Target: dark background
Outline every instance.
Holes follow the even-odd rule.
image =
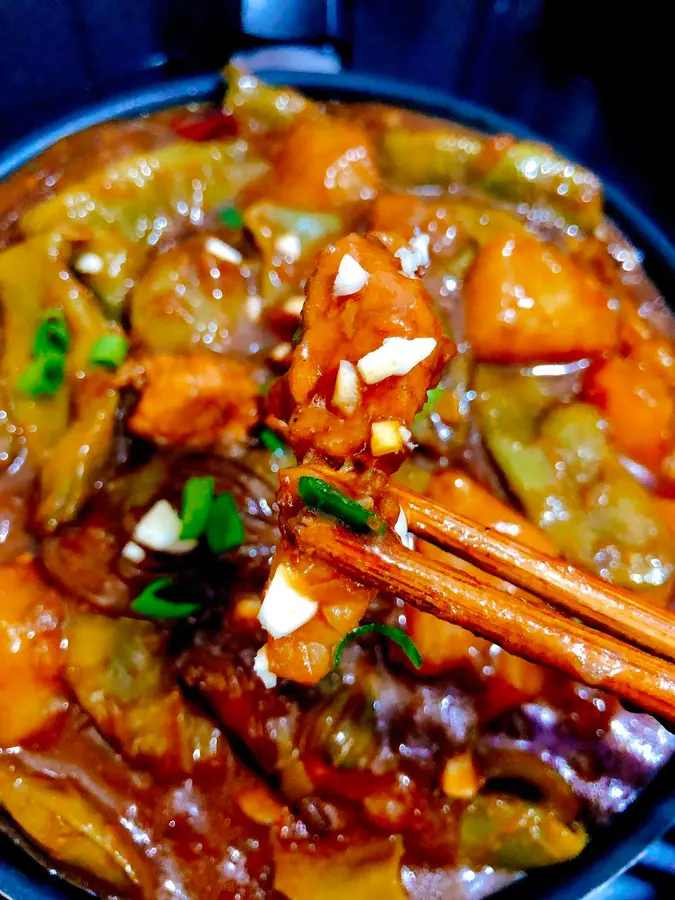
[[[600,0],[336,0],[73,0],[0,0],[0,148],[31,129],[86,102],[157,79],[218,68],[237,49],[264,44],[266,39],[337,44],[347,66],[370,73],[393,76],[452,92],[518,119],[624,189],[675,240],[675,189],[673,185],[673,120],[675,79],[670,0],[643,0],[629,4]],[[242,36],[242,17],[249,34]]]

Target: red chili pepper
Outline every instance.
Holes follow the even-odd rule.
[[[176,134],[185,139],[200,142],[236,136],[238,128],[236,121],[230,113],[221,110],[206,109],[193,112],[181,113],[171,121],[171,128]]]

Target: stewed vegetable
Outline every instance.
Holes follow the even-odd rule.
[[[675,589],[675,327],[631,246],[603,216],[601,185],[591,173],[545,147],[378,105],[323,104],[230,69],[223,109],[203,105],[100,126],[61,142],[0,186],[0,503],[0,808],[51,866],[104,897],[330,900],[337,897],[465,900],[489,893],[527,869],[566,861],[581,852],[599,824],[623,810],[675,749],[675,737],[657,721],[387,595],[379,594],[295,547],[293,529],[304,516],[326,517],[359,540],[413,542],[404,514],[383,488],[391,477],[468,518],[667,606]],[[443,553],[418,539],[414,549],[433,558]]]

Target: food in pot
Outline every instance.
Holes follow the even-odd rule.
[[[487,895],[526,870],[576,857],[598,826],[625,808],[674,750],[675,739],[662,724],[600,692],[505,652],[498,646],[358,583],[292,547],[293,516],[306,506],[360,534],[394,533],[409,546],[412,536],[381,488],[390,476],[465,516],[667,606],[675,583],[674,328],[663,299],[642,271],[639,255],[603,215],[601,187],[593,175],[542,145],[475,133],[452,123],[374,104],[321,104],[232,69],[223,108],[202,105],[98,126],[57,144],[0,186],[0,468],[0,801],[10,833],[67,877],[107,897],[324,900],[345,896],[463,900]],[[292,464],[301,461],[322,471],[294,479]],[[441,552],[419,541],[414,549],[434,557]]]

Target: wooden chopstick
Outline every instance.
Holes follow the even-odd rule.
[[[675,720],[675,665],[563,615],[551,607],[519,598],[479,581],[468,573],[405,549],[392,536],[381,540],[367,540],[324,518],[307,514],[297,522],[292,534],[299,549],[328,561],[358,581],[398,595],[418,608],[490,639],[512,653],[558,670],[573,678],[613,693],[657,715]]]
[[[628,639],[651,651],[675,661],[675,615],[672,611],[654,606],[627,591],[615,587],[573,566],[514,541],[496,531],[456,515],[437,503],[398,485],[392,484],[389,490],[402,506],[411,531],[443,549],[450,550],[480,568],[539,596],[569,613],[621,638]]]

